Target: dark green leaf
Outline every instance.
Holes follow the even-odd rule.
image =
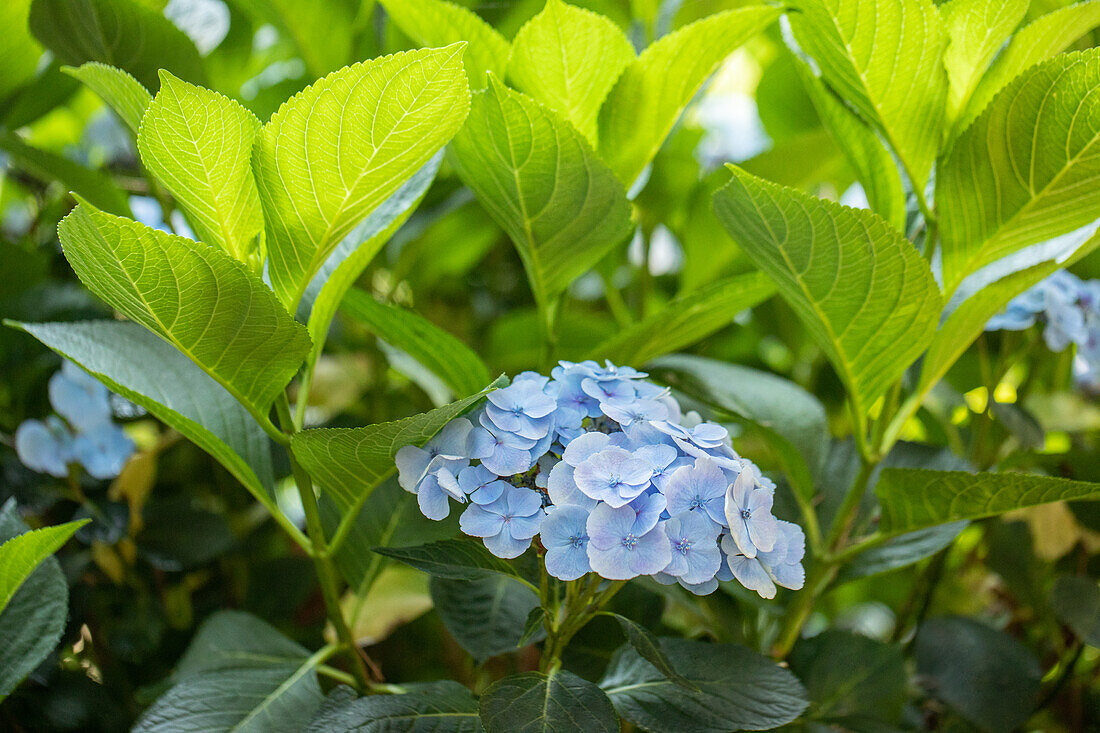
[[[643,626],[633,620],[619,614],[610,612],[604,612],[609,616],[613,617],[618,622],[630,644],[641,657],[651,664],[670,680],[687,689],[696,692],[701,692],[697,685],[684,677],[676,671],[662,649],[658,638]]]
[[[29,20],[31,30],[42,44],[54,52],[62,62],[73,65],[96,61],[126,70],[148,89],[156,89],[158,85],[158,70],[163,68],[188,81],[202,83],[204,76],[200,57],[192,41],[159,12],[138,0],[33,0]]]
[[[861,553],[842,567],[837,577],[837,584],[893,570],[910,565],[930,556],[948,546],[968,524],[965,520],[927,528],[893,537],[881,545]]]
[[[1030,717],[1038,695],[1041,672],[1037,662],[1029,650],[1011,637],[974,620],[957,617],[931,619],[920,625],[915,644],[917,670],[930,694],[945,702],[972,723],[991,733],[1016,729]]]
[[[495,573],[482,578],[461,580],[433,577],[430,582],[431,597],[444,625],[455,639],[479,664],[487,658],[515,650],[523,640],[528,616],[538,608],[539,600],[530,587],[511,578]],[[537,632],[524,643],[539,641],[544,635]]]
[[[528,672],[507,677],[494,683],[482,695],[479,706],[482,721],[488,733],[574,733],[578,731],[589,733],[618,733],[620,725],[611,703],[599,687],[565,670],[557,669],[547,674],[539,672]]]
[[[516,562],[504,560],[493,555],[478,540],[466,539],[448,539],[413,547],[375,547],[375,552],[398,560],[439,578],[455,580],[474,580],[496,574],[500,574],[523,581],[535,589],[520,573]]]
[[[901,648],[846,631],[831,629],[813,637],[799,641],[789,659],[792,670],[806,686],[811,702],[810,717],[824,720],[866,716],[897,723],[907,698],[907,674]]]
[[[310,733],[436,733],[477,733],[482,730],[479,718],[477,701],[467,689],[456,682],[445,681],[421,686],[404,694],[379,694],[350,699],[332,700],[333,693],[306,730]]]
[[[621,716],[638,726],[657,733],[726,733],[731,730],[774,728],[793,721],[807,706],[805,690],[791,673],[750,649],[732,644],[715,644],[677,639],[662,639],[661,646],[672,666],[702,690],[696,694],[671,681],[630,647],[624,647],[617,652],[606,675],[600,683]]]
[[[1056,582],[1053,590],[1052,601],[1053,609],[1060,621],[1068,626],[1084,642],[1094,647],[1100,647],[1100,587],[1094,579],[1078,576],[1062,576]]]

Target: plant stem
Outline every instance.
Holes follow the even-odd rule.
[[[849,531],[858,511],[859,505],[865,494],[872,474],[877,464],[873,462],[864,461],[853,484],[849,489],[835,515],[825,540],[825,548],[830,551],[835,549],[837,544]]]
[[[377,667],[357,644],[341,609],[338,577],[332,555],[327,545],[316,495],[313,488],[311,477],[298,462],[292,451],[287,450],[289,461],[305,514],[308,534],[313,546],[312,558],[316,569],[328,618],[336,633],[342,647],[351,659],[353,672],[361,690],[369,690],[373,686],[372,673],[379,682],[382,677]],[[289,400],[284,392],[277,401],[276,407],[280,422],[290,431],[294,430]]]

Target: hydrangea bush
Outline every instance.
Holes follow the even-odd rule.
[[[0,12],[0,552],[0,730],[288,733],[301,731],[723,733],[734,730],[1100,730],[1097,560],[1100,488],[1100,164],[1100,2],[825,0],[706,2],[394,0],[3,0]]]

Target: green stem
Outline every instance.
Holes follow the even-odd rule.
[[[825,545],[828,550],[834,550],[837,544],[849,531],[858,511],[859,505],[866,492],[872,474],[877,463],[864,461],[853,484],[849,489],[835,515],[828,534],[825,540]]]
[[[611,277],[606,272],[601,272],[600,275],[603,283],[605,299],[611,313],[620,327],[625,328],[633,324],[633,319],[628,307],[619,290],[614,287]]]
[[[298,462],[292,451],[288,450],[287,454],[306,518],[307,532],[313,546],[312,555],[322,593],[327,615],[335,630],[341,646],[347,653],[352,663],[353,672],[361,690],[369,690],[372,686],[371,672],[380,680],[380,675],[376,666],[359,646],[343,614],[340,602],[339,582],[332,554],[327,544],[316,495],[313,488],[311,477]],[[277,401],[276,408],[281,423],[293,433],[293,420],[288,399],[284,391]]]
[[[784,658],[788,655],[800,636],[803,627],[811,614],[819,596],[836,576],[838,565],[821,559],[813,564],[803,591],[796,596],[794,601],[785,613],[780,631],[772,648],[772,656],[778,659]]]

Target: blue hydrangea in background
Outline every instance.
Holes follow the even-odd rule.
[[[1100,391],[1100,280],[1085,281],[1066,271],[1059,271],[1012,300],[1003,312],[990,319],[985,330],[1024,330],[1039,323],[1043,324],[1043,337],[1050,350],[1060,352],[1072,345],[1076,347],[1073,367],[1075,379],[1078,385],[1090,391]]]
[[[630,368],[586,362],[561,362],[548,377],[531,372],[517,375],[508,387],[491,392],[484,406],[468,417],[455,419],[423,447],[405,446],[396,455],[400,486],[417,495],[422,512],[432,520],[447,517],[452,500],[466,505],[459,519],[462,532],[481,539],[492,554],[505,558],[518,557],[535,543],[543,555],[548,574],[569,582],[592,572],[612,581],[652,575],[660,583],[678,583],[698,595],[713,592],[721,581],[735,580],[770,599],[778,587],[802,588],[805,539],[800,528],[771,515],[775,485],[733,450],[727,429],[683,411],[668,391],[646,380],[647,375]]]
[[[51,377],[48,387],[49,400],[57,414],[43,420],[26,420],[18,428],[15,435],[15,448],[22,463],[33,470],[57,477],[67,477],[70,464],[80,464],[91,477],[103,480],[116,477],[135,449],[133,442],[113,420],[111,394],[104,386],[74,364],[65,361],[61,370]]]

